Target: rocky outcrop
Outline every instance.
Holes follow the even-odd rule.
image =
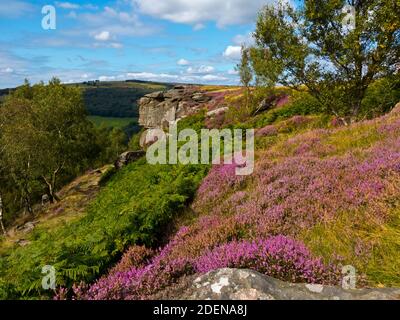
[[[97,195],[100,189],[102,180],[106,174],[114,169],[114,165],[107,165],[103,167],[95,170],[90,170],[78,177],[70,183],[62,188],[58,193],[60,201],[42,206],[40,203],[34,206],[35,217],[28,215],[21,220],[17,220],[14,225],[10,226],[7,231],[7,237],[9,241],[21,246],[25,246],[29,244],[31,240],[30,238],[26,239],[36,228],[40,228],[49,224],[53,226],[57,223],[65,220],[69,221],[72,217],[76,218],[84,214],[87,207]]]
[[[128,151],[121,154],[116,161],[114,165],[117,170],[118,170],[127,165],[139,159],[145,155],[145,152],[143,151]]]
[[[346,290],[339,287],[332,287],[320,285],[300,284],[295,284],[287,283],[261,274],[251,270],[227,269],[220,269],[201,276],[186,279],[185,283],[181,284],[157,297],[157,298],[162,299],[195,300],[400,300],[400,289],[372,289]]]
[[[147,129],[166,128],[172,123],[191,114],[193,114],[203,107],[202,104],[209,101],[211,98],[204,93],[198,90],[198,87],[194,86],[175,86],[172,90],[156,92],[148,94],[139,100],[139,124]]]
[[[16,230],[22,233],[29,233],[34,230],[35,227],[38,222],[39,221],[30,221],[20,226],[18,226],[17,225]]]

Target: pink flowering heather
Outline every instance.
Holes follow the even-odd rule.
[[[338,282],[338,270],[332,266],[325,266],[320,259],[313,258],[307,248],[301,243],[292,239],[280,235],[266,240],[234,242],[227,243],[209,251],[195,261],[195,270],[202,273],[221,268],[229,267],[234,268],[244,268],[253,269],[264,274],[286,281],[293,282],[322,283],[333,283]]]
[[[276,107],[282,107],[289,103],[290,99],[291,98],[287,95],[283,95],[279,97],[276,102]]]
[[[286,122],[289,124],[297,127],[308,123],[311,121],[310,117],[309,117],[298,115],[295,116],[287,120]]]
[[[140,268],[133,267],[129,270],[111,273],[88,288],[84,286],[74,288],[75,297],[81,299],[105,300],[110,299],[145,299],[176,282],[181,276],[196,273],[206,273],[215,269],[228,267],[237,268],[250,268],[282,280],[315,283],[338,283],[339,273],[334,267],[324,265],[320,259],[313,258],[308,250],[301,243],[282,236],[278,236],[265,240],[234,242],[222,245],[206,252],[195,258],[182,256],[178,258],[173,256],[173,247],[182,241],[181,236],[188,231],[184,229],[147,265]],[[114,270],[118,270],[118,266]]]
[[[275,125],[269,125],[261,129],[257,130],[256,134],[255,135],[256,137],[260,137],[273,136],[278,134],[278,130]]]
[[[319,223],[333,221],[342,213],[364,210],[369,218],[377,223],[383,223],[391,217],[387,203],[394,203],[400,193],[400,123],[393,113],[379,119],[362,123],[376,128],[381,137],[371,146],[351,152],[335,155],[336,146],[326,142],[331,134],[339,131],[316,130],[295,136],[287,141],[284,148],[264,153],[257,159],[255,171],[244,183],[232,184],[233,177],[225,177],[219,174],[221,168],[212,169],[200,188],[193,208],[197,211],[213,217],[213,226],[209,228],[199,227],[186,242],[194,246],[198,243],[222,242],[221,237],[239,236],[252,239],[273,234],[283,234],[295,237]],[[215,185],[218,191],[214,192],[210,185]],[[346,127],[334,130],[348,130]]]
[[[206,194],[206,197],[201,198],[204,200],[204,204],[211,204],[215,198],[219,198],[221,194],[234,190],[242,184],[245,180],[245,176],[237,176],[236,173],[237,163],[231,164],[225,164],[217,165],[213,166],[210,173],[203,181],[199,189],[199,194]]]
[[[355,224],[362,223],[353,213],[362,211],[362,216],[377,225],[383,225],[391,220],[391,206],[398,202],[400,191],[400,123],[397,115],[399,111],[395,109],[392,113],[384,117],[352,126],[356,134],[365,133],[365,126],[371,126],[375,135],[370,142],[351,140],[351,132],[340,136],[341,130],[350,130],[343,127],[330,130],[315,130],[290,138],[284,147],[272,149],[258,155],[254,174],[248,177],[235,176],[235,165],[215,165],[201,184],[192,207],[201,217],[189,226],[183,227],[164,248],[147,255],[147,259],[124,259],[110,273],[88,288],[83,287],[75,292],[77,297],[84,299],[145,299],[173,284],[183,275],[206,272],[223,267],[250,268],[285,281],[337,284],[340,276],[332,263],[337,263],[340,257],[335,251],[325,262],[313,256],[300,239],[317,225],[327,225],[342,215],[352,215]],[[368,263],[371,251],[370,244],[360,239],[354,239],[354,255]],[[336,141],[343,136],[350,137],[348,141],[330,144],[328,140],[336,134]],[[142,249],[132,249],[133,256]],[[350,144],[355,141],[363,146]]]

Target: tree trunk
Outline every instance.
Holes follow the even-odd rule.
[[[3,223],[3,219],[1,217],[0,219],[0,223],[3,235],[6,236],[7,234]]]
[[[54,187],[52,183],[48,182],[43,176],[43,178],[47,186],[47,193],[49,197],[50,203],[53,203],[58,201],[59,200],[54,191]]]
[[[55,192],[54,191],[54,186],[51,182],[49,185],[48,183],[48,194],[50,198],[50,202],[53,203],[58,202],[59,200],[59,199]]]
[[[357,116],[358,117],[361,110],[362,105],[362,101],[364,98],[366,93],[367,87],[368,89],[368,84],[363,84],[363,86],[359,88],[357,93],[356,94],[355,100],[353,104],[352,105],[351,115],[353,119],[351,120],[357,120]]]
[[[25,203],[25,215],[26,213],[27,211],[29,215],[33,215],[33,211],[31,201],[30,195],[27,192],[24,197],[23,198],[23,199]]]
[[[353,120],[352,118],[353,122],[358,117],[361,107],[361,101],[357,101],[353,104],[352,109],[352,114]]]
[[[59,200],[59,199],[55,192],[55,187],[57,175],[60,169],[60,167],[53,172],[50,182],[45,176],[42,176],[43,179],[47,186],[49,198],[51,203],[58,202]]]
[[[6,236],[6,232],[3,222],[3,203],[1,193],[0,195],[0,222],[1,230],[4,235],[5,236]]]

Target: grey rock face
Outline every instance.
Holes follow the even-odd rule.
[[[143,97],[150,99],[163,100],[164,96],[164,92],[160,91],[161,92],[154,92],[146,95]]]
[[[192,114],[194,114],[204,107],[204,103],[210,101],[211,98],[204,93],[197,91],[196,87],[188,85],[189,86],[175,86],[172,90],[161,92],[157,92],[146,95],[139,100],[139,124],[147,130],[140,136],[140,144],[142,148],[152,143],[151,134],[153,130],[161,129],[163,130],[168,129],[169,125]]]
[[[181,300],[289,300],[400,300],[400,289],[375,289],[345,290],[339,287],[330,287],[321,285],[299,284],[292,284],[283,282],[261,274],[251,270],[227,269],[220,269],[198,277],[188,283],[185,287],[180,289],[175,298]]]
[[[17,226],[16,230],[21,232],[24,233],[29,233],[34,230],[35,227],[37,223],[37,221],[31,221],[19,226]]]
[[[204,94],[200,93],[195,93],[192,97],[193,100],[197,102],[204,102],[202,103],[210,101],[211,99],[210,97]]]
[[[42,202],[41,200],[42,206],[44,206],[50,202],[50,198],[49,195],[45,194],[43,195],[42,196]]]
[[[145,149],[149,146],[158,141],[158,137],[164,132],[162,129],[157,128],[155,129],[148,129],[146,130],[141,134],[139,143],[141,147]]]
[[[115,163],[115,168],[118,170],[132,162],[133,162],[145,155],[145,152],[143,151],[128,151],[123,153],[118,157],[118,158]]]
[[[224,113],[230,109],[227,107],[222,107],[208,112],[207,111],[207,116],[212,116]]]
[[[190,86],[175,86],[174,89],[163,92],[157,92],[146,95],[139,100],[139,124],[147,129],[163,128],[168,127],[169,124],[178,120],[188,115],[197,112],[202,107],[202,103],[209,101],[210,99],[206,94],[196,91],[196,87]]]

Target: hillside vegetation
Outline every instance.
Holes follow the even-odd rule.
[[[136,99],[148,91],[170,87],[166,85],[136,82],[114,83],[91,82],[79,85],[65,86],[56,79],[32,86],[27,82],[4,99],[0,107],[0,200],[4,200],[6,228],[0,240],[0,299],[152,299],[179,287],[187,278],[221,268],[248,268],[287,282],[332,285],[340,285],[348,274],[342,270],[356,268],[356,287],[400,287],[400,76],[398,63],[400,56],[399,1],[359,1],[355,3],[356,26],[350,31],[343,23],[343,1],[305,1],[303,6],[292,7],[283,2],[262,8],[255,23],[254,44],[248,48],[244,46],[237,69],[242,86],[194,86],[196,93],[181,86],[142,100],[141,117],[151,108],[149,130],[178,120],[178,131],[188,128],[198,133],[202,129],[255,129],[255,171],[247,176],[236,175],[237,163],[213,165],[151,165],[143,157],[117,170],[129,153],[115,165],[109,165],[128,147],[137,151],[143,136],[136,133],[129,142],[122,128],[96,127],[87,118],[86,110],[95,107],[98,115],[137,117]],[[42,286],[42,266],[54,266],[56,273],[56,290],[45,290]],[[180,141],[177,147],[185,146],[186,155],[211,147],[205,144],[194,145]],[[141,144],[145,150],[166,141],[156,138]],[[50,203],[40,206],[39,202],[44,191]]]
[[[119,258],[121,254],[130,244],[141,243],[150,246],[158,245],[166,228],[193,197],[196,189],[207,168],[186,166],[152,166],[140,161],[127,167],[112,178],[105,188],[97,195],[96,199],[84,212],[68,223],[62,222],[63,213],[60,217],[61,223],[53,224],[38,224],[34,231],[25,238],[30,242],[25,246],[14,246],[3,248],[7,244],[2,242],[0,273],[1,278],[0,291],[2,298],[12,298],[24,296],[37,296],[41,294],[41,268],[45,265],[53,265],[57,271],[57,286],[71,286],[74,282],[91,281]]]
[[[114,81],[112,82],[88,82],[76,85],[83,90],[83,97],[89,114],[95,116],[126,118],[138,118],[139,114],[137,102],[143,95],[156,91],[171,89],[172,84],[165,84],[149,82],[135,81]]]
[[[155,91],[166,90],[172,87],[174,84],[164,83],[159,83],[135,80],[127,80],[125,81],[91,81],[74,84],[68,84],[68,86],[80,88],[83,93],[83,96],[87,112],[93,116],[123,118],[137,118],[139,114],[138,110],[137,101],[144,95]],[[17,89],[0,89],[0,103],[9,94],[15,91]]]
[[[163,289],[178,282],[182,276],[226,267],[249,268],[286,281],[331,284],[339,284],[341,277],[341,265],[353,265],[358,269],[358,286],[399,286],[400,248],[399,236],[400,208],[400,113],[400,105],[389,114],[378,119],[359,123],[346,127],[335,128],[316,117],[297,116],[276,124],[276,129],[259,129],[256,169],[254,174],[246,178],[235,176],[234,165],[214,166],[201,184],[192,207],[196,218],[191,223],[181,225],[180,229],[167,245],[159,250],[138,246],[130,248],[119,264],[109,274],[90,287],[82,286],[75,288],[75,294],[82,299],[146,299]]]
[[[41,290],[41,265],[55,265],[57,272],[57,285],[68,288],[83,281],[89,284],[114,264],[129,247],[133,245],[109,274],[90,287],[85,284],[68,291],[60,290],[58,298],[74,295],[83,299],[95,299],[150,298],[161,290],[177,282],[183,276],[224,267],[250,268],[286,281],[336,284],[340,283],[341,265],[355,265],[360,275],[358,285],[387,286],[399,285],[399,193],[400,115],[398,107],[386,116],[342,127],[334,118],[323,114],[301,115],[298,100],[292,101],[258,116],[234,123],[228,111],[220,122],[226,127],[256,125],[256,170],[250,177],[237,177],[234,173],[235,166],[214,166],[207,176],[208,166],[191,166],[149,165],[143,160],[130,165],[113,177],[97,195],[95,200],[72,221],[39,225],[24,239],[30,242],[24,246],[3,242],[1,248],[1,292],[5,298],[48,295]],[[181,121],[179,129],[190,127],[197,130],[214,121],[201,113]],[[223,99],[229,103],[236,101],[228,89]],[[235,92],[240,102],[242,94]],[[231,109],[241,105],[233,103]]]
[[[93,116],[89,116],[88,119],[97,127],[109,127],[122,129],[128,126],[133,124],[137,124],[137,118],[119,118],[111,117]]]

